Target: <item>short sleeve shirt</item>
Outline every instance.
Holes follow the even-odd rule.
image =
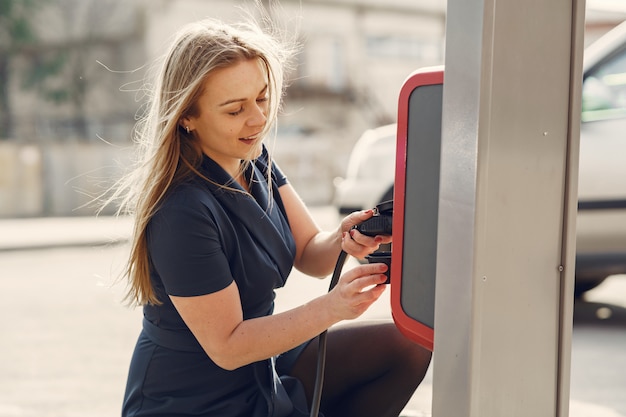
[[[151,322],[165,328],[184,330],[186,326],[169,300],[169,295],[180,296],[196,296],[220,291],[235,281],[239,290],[245,319],[271,314],[275,295],[273,290],[283,286],[292,267],[295,254],[295,244],[278,189],[288,181],[276,164],[268,162],[267,151],[247,169],[247,175],[252,178],[250,194],[230,190],[219,185],[231,183],[230,188],[238,185],[232,183],[232,178],[213,161],[206,156],[202,165],[202,174],[213,182],[197,179],[177,186],[167,197],[150,222],[148,228],[148,248],[152,265],[152,281],[162,306],[146,306],[143,313]],[[271,171],[271,181],[265,179],[268,166]]]

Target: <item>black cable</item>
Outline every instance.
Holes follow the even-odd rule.
[[[321,400],[324,376],[326,353],[327,330],[318,335],[318,355],[317,362],[316,379],[311,406],[310,417],[318,417]],[[347,257],[347,253],[342,250],[339,256],[334,270],[329,287],[329,292],[336,286]]]
[[[374,215],[367,220],[354,227],[362,233],[369,236],[384,235],[391,235],[392,231],[393,199],[379,203],[376,207]],[[316,379],[311,406],[310,417],[319,417],[319,412],[324,376],[326,353],[326,349],[327,329],[318,336],[318,355],[317,362]],[[342,250],[338,257],[329,287],[328,293],[335,287],[340,277],[343,267],[348,256],[346,252]]]

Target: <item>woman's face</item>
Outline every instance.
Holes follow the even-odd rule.
[[[266,124],[268,105],[267,77],[260,59],[241,61],[231,66],[216,70],[209,74],[203,84],[203,92],[196,104],[197,116],[189,116],[181,119],[182,128],[189,128],[199,142],[203,152],[233,176],[238,172],[241,159],[253,159],[260,155],[262,148],[260,133]]]

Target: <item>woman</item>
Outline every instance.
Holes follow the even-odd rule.
[[[129,299],[144,308],[143,329],[138,339],[130,367],[122,415],[133,416],[305,416],[315,383],[316,343],[306,343],[336,323],[360,316],[384,291],[385,264],[360,265],[344,273],[333,290],[301,306],[279,314],[273,314],[274,289],[283,286],[293,266],[310,276],[323,277],[330,274],[341,250],[360,258],[370,253],[389,238],[364,236],[352,227],[372,216],[372,210],[352,213],[332,232],[321,231],[262,143],[276,120],[283,89],[283,69],[290,50],[253,25],[233,27],[208,19],[182,29],[165,58],[139,138],[143,140],[143,158],[137,170],[117,192],[126,193],[124,206],[135,215],[135,227],[128,267]],[[403,338],[391,322],[359,323],[328,330],[327,367],[321,409],[325,416],[397,416],[423,378],[430,360],[430,353]]]

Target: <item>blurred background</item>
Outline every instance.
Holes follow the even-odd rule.
[[[132,129],[143,98],[141,90],[144,76],[154,59],[164,53],[169,39],[180,26],[203,17],[217,17],[228,21],[241,19],[240,5],[255,11],[251,1],[211,0],[0,0],[0,218],[89,215],[95,213],[90,201],[105,190],[127,168],[132,149]],[[330,204],[333,196],[333,177],[344,175],[349,153],[363,130],[396,121],[397,95],[405,78],[416,68],[443,64],[446,0],[391,0],[383,2],[370,0],[282,0],[280,12],[274,12],[274,18],[297,36],[303,47],[286,98],[275,150],[277,159],[307,203],[317,205]],[[590,2],[586,42],[590,42],[625,18],[624,7],[607,7],[607,1]]]
[[[180,26],[207,16],[234,22],[242,17],[240,6],[254,11],[253,1],[221,0],[0,0],[0,285],[0,312],[4,318],[0,323],[0,417],[118,416],[130,355],[141,325],[141,309],[127,309],[121,303],[124,287],[116,282],[128,252],[129,219],[108,217],[117,207],[108,207],[96,220],[94,200],[128,169],[133,150],[132,130],[145,98],[142,94],[143,78],[154,60],[164,53],[169,40]],[[395,122],[398,95],[404,79],[417,68],[444,64],[446,0],[280,0],[281,10],[272,12],[279,23],[297,36],[302,45],[280,120],[274,155],[322,227],[335,227],[339,215],[333,204],[335,177],[344,176],[351,149],[365,130]],[[576,303],[572,361],[572,417],[626,417],[626,332],[626,280],[616,274]],[[585,31],[586,46],[626,19],[625,0],[588,0]],[[278,291],[277,311],[287,309],[326,291],[327,282],[291,278],[286,288]],[[410,405],[412,416],[428,416],[432,379],[429,374]],[[367,313],[370,318],[390,317],[387,298]]]

